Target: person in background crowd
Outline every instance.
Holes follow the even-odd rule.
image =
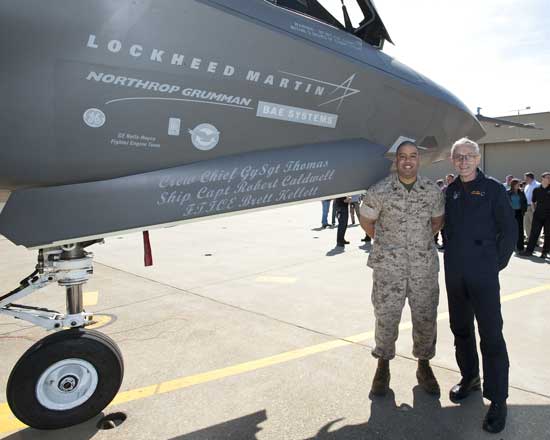
[[[522,254],[527,256],[532,255],[538,241],[542,228],[544,228],[544,244],[540,258],[545,259],[550,251],[550,172],[544,172],[541,177],[541,185],[533,190],[532,201],[534,208],[532,226],[527,247],[524,253]]]
[[[360,201],[361,199],[359,194],[355,194],[351,196],[349,206],[350,215],[352,224],[355,224],[355,214],[357,214],[357,218],[359,222],[359,207]]]
[[[525,212],[527,209],[527,200],[524,193],[519,188],[519,183],[520,183],[518,179],[512,179],[510,182],[510,188],[507,192],[510,199],[511,204],[514,211],[515,218],[518,225],[518,237],[516,245],[516,250],[520,252],[524,250],[524,240],[525,242],[523,220]]]
[[[330,207],[331,201],[332,200],[328,199],[326,200],[322,200],[322,229],[326,228],[330,226],[328,222],[328,214]]]
[[[332,202],[331,221],[331,226],[335,226],[336,224],[337,213],[336,200],[338,199],[333,199]]]
[[[512,176],[514,175],[507,175],[505,178],[505,182],[503,182],[503,184],[506,190],[509,191],[511,186],[511,182],[514,177]]]
[[[446,181],[446,187],[448,187],[455,179],[455,178],[454,174],[450,173],[452,174],[448,174],[445,179]]]
[[[389,363],[395,356],[395,348],[403,308],[407,299],[411,310],[413,329],[413,356],[418,358],[416,375],[419,385],[428,393],[436,395],[441,391],[428,361],[435,356],[437,328],[437,308],[439,300],[439,289],[438,280],[439,262],[432,236],[441,228],[444,212],[444,199],[442,193],[433,182],[419,175],[420,155],[417,145],[410,141],[405,141],[399,145],[396,151],[395,163],[397,172],[383,179],[370,188],[363,199],[360,211],[360,224],[369,236],[374,238],[374,244],[367,263],[373,270],[372,299],[375,317],[375,346],[371,353],[378,361],[378,366],[372,382],[371,393],[375,395],[385,395],[389,391],[390,377]]]
[[[451,330],[454,336],[456,360],[462,377],[460,382],[451,389],[449,396],[452,402],[461,401],[474,391],[480,389],[479,362],[476,344],[474,318],[477,322],[483,363],[483,396],[492,402],[482,425],[485,431],[495,433],[502,431],[506,425],[509,369],[509,360],[503,331],[500,297],[499,272],[506,267],[513,252],[517,238],[517,226],[511,206],[505,190],[501,183],[484,175],[478,167],[480,163],[479,145],[468,138],[461,138],[451,148],[451,159],[459,176],[447,189],[445,196],[445,228],[447,241],[444,256],[446,282]]]
[[[350,203],[351,199],[350,197],[342,197],[334,199],[333,207],[336,211],[336,215],[338,219],[337,242],[337,247],[346,247],[344,246],[350,242],[345,240],[345,234],[347,229],[349,208],[348,204]]]
[[[535,178],[534,173],[530,172],[525,173],[525,178],[526,184],[524,188],[524,192],[527,200],[528,207],[526,212],[524,216],[524,228],[527,238],[530,238],[531,227],[533,219],[534,207],[532,204],[532,196],[534,189],[540,186],[540,182],[536,181]]]

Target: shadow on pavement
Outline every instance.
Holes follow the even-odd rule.
[[[366,252],[370,252],[372,250],[372,246],[371,242],[364,242],[363,244],[359,246],[359,249],[364,250]]]
[[[340,417],[322,427],[315,436],[303,440],[442,440],[527,439],[550,440],[550,434],[548,430],[550,417],[550,405],[509,405],[507,426],[503,432],[496,435],[485,433],[481,428],[482,422],[488,407],[484,403],[480,392],[472,395],[461,404],[442,408],[440,400],[436,397],[428,395],[417,385],[413,390],[413,406],[402,404],[397,406],[394,393],[390,390],[387,396],[371,398],[370,416],[367,422],[353,425],[342,425],[345,419]],[[259,432],[263,430],[262,438],[290,438],[269,432],[269,428],[257,426],[267,420],[266,409],[245,416],[173,438],[170,440],[256,440]],[[289,424],[304,425],[298,420],[288,420]]]
[[[341,254],[345,252],[345,247],[341,246],[336,246],[325,254],[329,257]]]
[[[5,440],[57,440],[61,439],[80,440],[88,440],[94,437],[98,432],[97,424],[105,415],[103,412],[95,417],[85,422],[78,425],[63,429],[51,430],[38,430],[31,428],[27,428],[14,433],[2,439]]]
[[[516,257],[520,259],[533,261],[532,262],[541,264],[542,263],[546,263],[546,259],[539,257],[541,256],[533,255],[526,255],[516,254]]]
[[[549,439],[550,405],[509,405],[507,425],[504,431],[496,435],[484,432],[481,427],[488,406],[484,405],[480,392],[472,395],[460,405],[442,408],[438,398],[428,395],[417,385],[413,390],[413,407],[403,404],[397,407],[394,394],[391,390],[385,398],[372,398],[370,417],[366,423],[345,426],[338,428],[334,427],[335,423],[339,425],[342,419],[338,419],[322,427],[316,435],[306,440],[392,440],[396,439],[417,440],[469,440],[493,438],[498,439]]]
[[[222,423],[194,432],[173,438],[170,440],[224,440],[228,439],[243,440],[256,440],[256,434],[262,430],[258,425],[267,420],[266,409],[252,414]]]
[[[481,425],[485,411],[480,393],[473,395],[463,405],[447,408],[442,408],[439,398],[427,394],[418,386],[414,386],[413,391],[413,406],[406,404],[396,405],[395,396],[391,389],[386,397],[369,397],[371,401],[370,417],[367,422],[355,425],[348,425],[337,428],[335,424],[341,425],[342,419],[336,420],[322,427],[316,435],[306,440],[375,439],[405,439],[409,440],[418,439],[432,440],[437,439],[469,439],[476,438],[481,431]]]

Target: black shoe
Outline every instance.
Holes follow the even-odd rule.
[[[370,242],[371,240],[372,239],[368,236],[367,236],[362,239],[361,240],[361,241],[366,242]]]
[[[476,391],[481,389],[480,379],[478,375],[477,377],[467,380],[463,378],[460,383],[452,387],[450,391],[449,396],[450,400],[455,403],[464,399],[473,391]]]
[[[542,254],[541,252],[540,258],[542,259],[546,259],[548,256],[549,255],[545,252],[543,252]]]
[[[487,413],[483,422],[483,430],[484,430],[490,433],[497,433],[501,432],[504,428],[506,423],[507,411],[507,406],[506,401],[500,403],[492,402]]]
[[[322,227],[324,229],[330,227],[330,225],[328,224],[323,224]]]
[[[337,247],[345,247],[346,242],[337,242]]]
[[[519,253],[520,256],[529,257],[527,256],[532,256],[534,252],[525,250]]]

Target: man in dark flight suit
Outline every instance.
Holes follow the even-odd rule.
[[[450,390],[450,399],[455,402],[466,398],[472,390],[480,390],[479,368],[474,325],[474,316],[477,320],[484,372],[483,395],[491,404],[483,423],[483,429],[493,433],[500,432],[505,426],[507,410],[509,360],[502,331],[503,325],[500,300],[499,271],[505,268],[514,250],[517,238],[517,226],[512,208],[503,185],[494,179],[486,177],[478,168],[480,162],[479,145],[466,138],[456,141],[451,150],[451,158],[459,176],[446,190],[445,222],[446,244],[444,256],[446,284],[451,328],[455,339],[456,358],[463,379]]]

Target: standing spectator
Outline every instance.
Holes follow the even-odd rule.
[[[326,228],[330,226],[328,222],[328,214],[330,207],[331,201],[332,200],[328,199],[326,200],[322,200],[322,229]]]
[[[504,188],[505,186],[506,191],[509,191],[511,187],[511,182],[514,177],[512,176],[514,175],[507,175],[505,178],[505,182],[503,182]]]
[[[445,219],[447,242],[444,258],[450,325],[454,338],[456,359],[463,379],[450,390],[450,400],[454,402],[461,401],[474,391],[480,389],[479,366],[474,320],[478,323],[483,370],[483,395],[492,402],[482,425],[485,431],[496,433],[503,430],[506,422],[509,373],[509,359],[503,333],[503,323],[500,298],[499,271],[507,266],[516,242],[516,224],[511,206],[505,190],[501,183],[484,175],[479,169],[480,157],[478,144],[465,137],[455,142],[451,150],[451,158],[460,177],[446,190]]]
[[[337,209],[337,204],[336,200],[338,199],[333,199],[332,202],[331,221],[331,225],[334,226],[336,225]]]
[[[368,190],[362,202],[360,221],[363,228],[375,241],[367,263],[373,270],[372,300],[375,314],[375,347],[371,354],[378,359],[378,365],[371,388],[372,395],[384,395],[389,391],[390,377],[389,363],[395,356],[395,348],[403,308],[407,299],[411,310],[413,329],[413,354],[418,360],[416,376],[419,384],[428,394],[439,394],[440,388],[428,361],[435,356],[437,328],[437,308],[439,300],[439,289],[438,280],[439,262],[432,236],[441,228],[444,212],[444,199],[442,193],[433,182],[418,175],[420,156],[417,145],[410,141],[405,141],[397,147],[395,162],[397,172],[383,179]]]
[[[348,197],[341,197],[334,200],[333,205],[333,209],[336,209],[336,215],[338,219],[337,242],[337,247],[343,247],[350,242],[345,240],[345,234],[347,229],[349,208],[348,205],[352,199]]]
[[[525,212],[527,209],[527,201],[524,193],[519,188],[519,179],[512,179],[510,182],[510,188],[508,191],[508,195],[510,199],[511,204],[514,211],[515,218],[518,225],[518,237],[516,246],[516,250],[520,252],[524,250],[524,243],[525,239],[524,234],[523,220]]]
[[[532,200],[534,207],[534,211],[531,231],[528,243],[527,248],[523,255],[532,255],[538,241],[542,228],[544,228],[544,244],[540,258],[546,258],[550,250],[550,172],[546,172],[541,175],[542,185],[534,189],[532,196]]]
[[[531,227],[533,219],[534,207],[532,204],[532,196],[534,189],[540,186],[540,182],[536,181],[535,178],[534,173],[528,172],[524,175],[526,183],[524,190],[525,195],[527,200],[528,207],[526,212],[524,216],[524,228],[527,238],[530,238]]]
[[[352,224],[355,224],[355,214],[357,214],[357,218],[359,222],[359,212],[360,196],[359,194],[355,194],[351,196],[351,197],[349,205],[349,208]]]

